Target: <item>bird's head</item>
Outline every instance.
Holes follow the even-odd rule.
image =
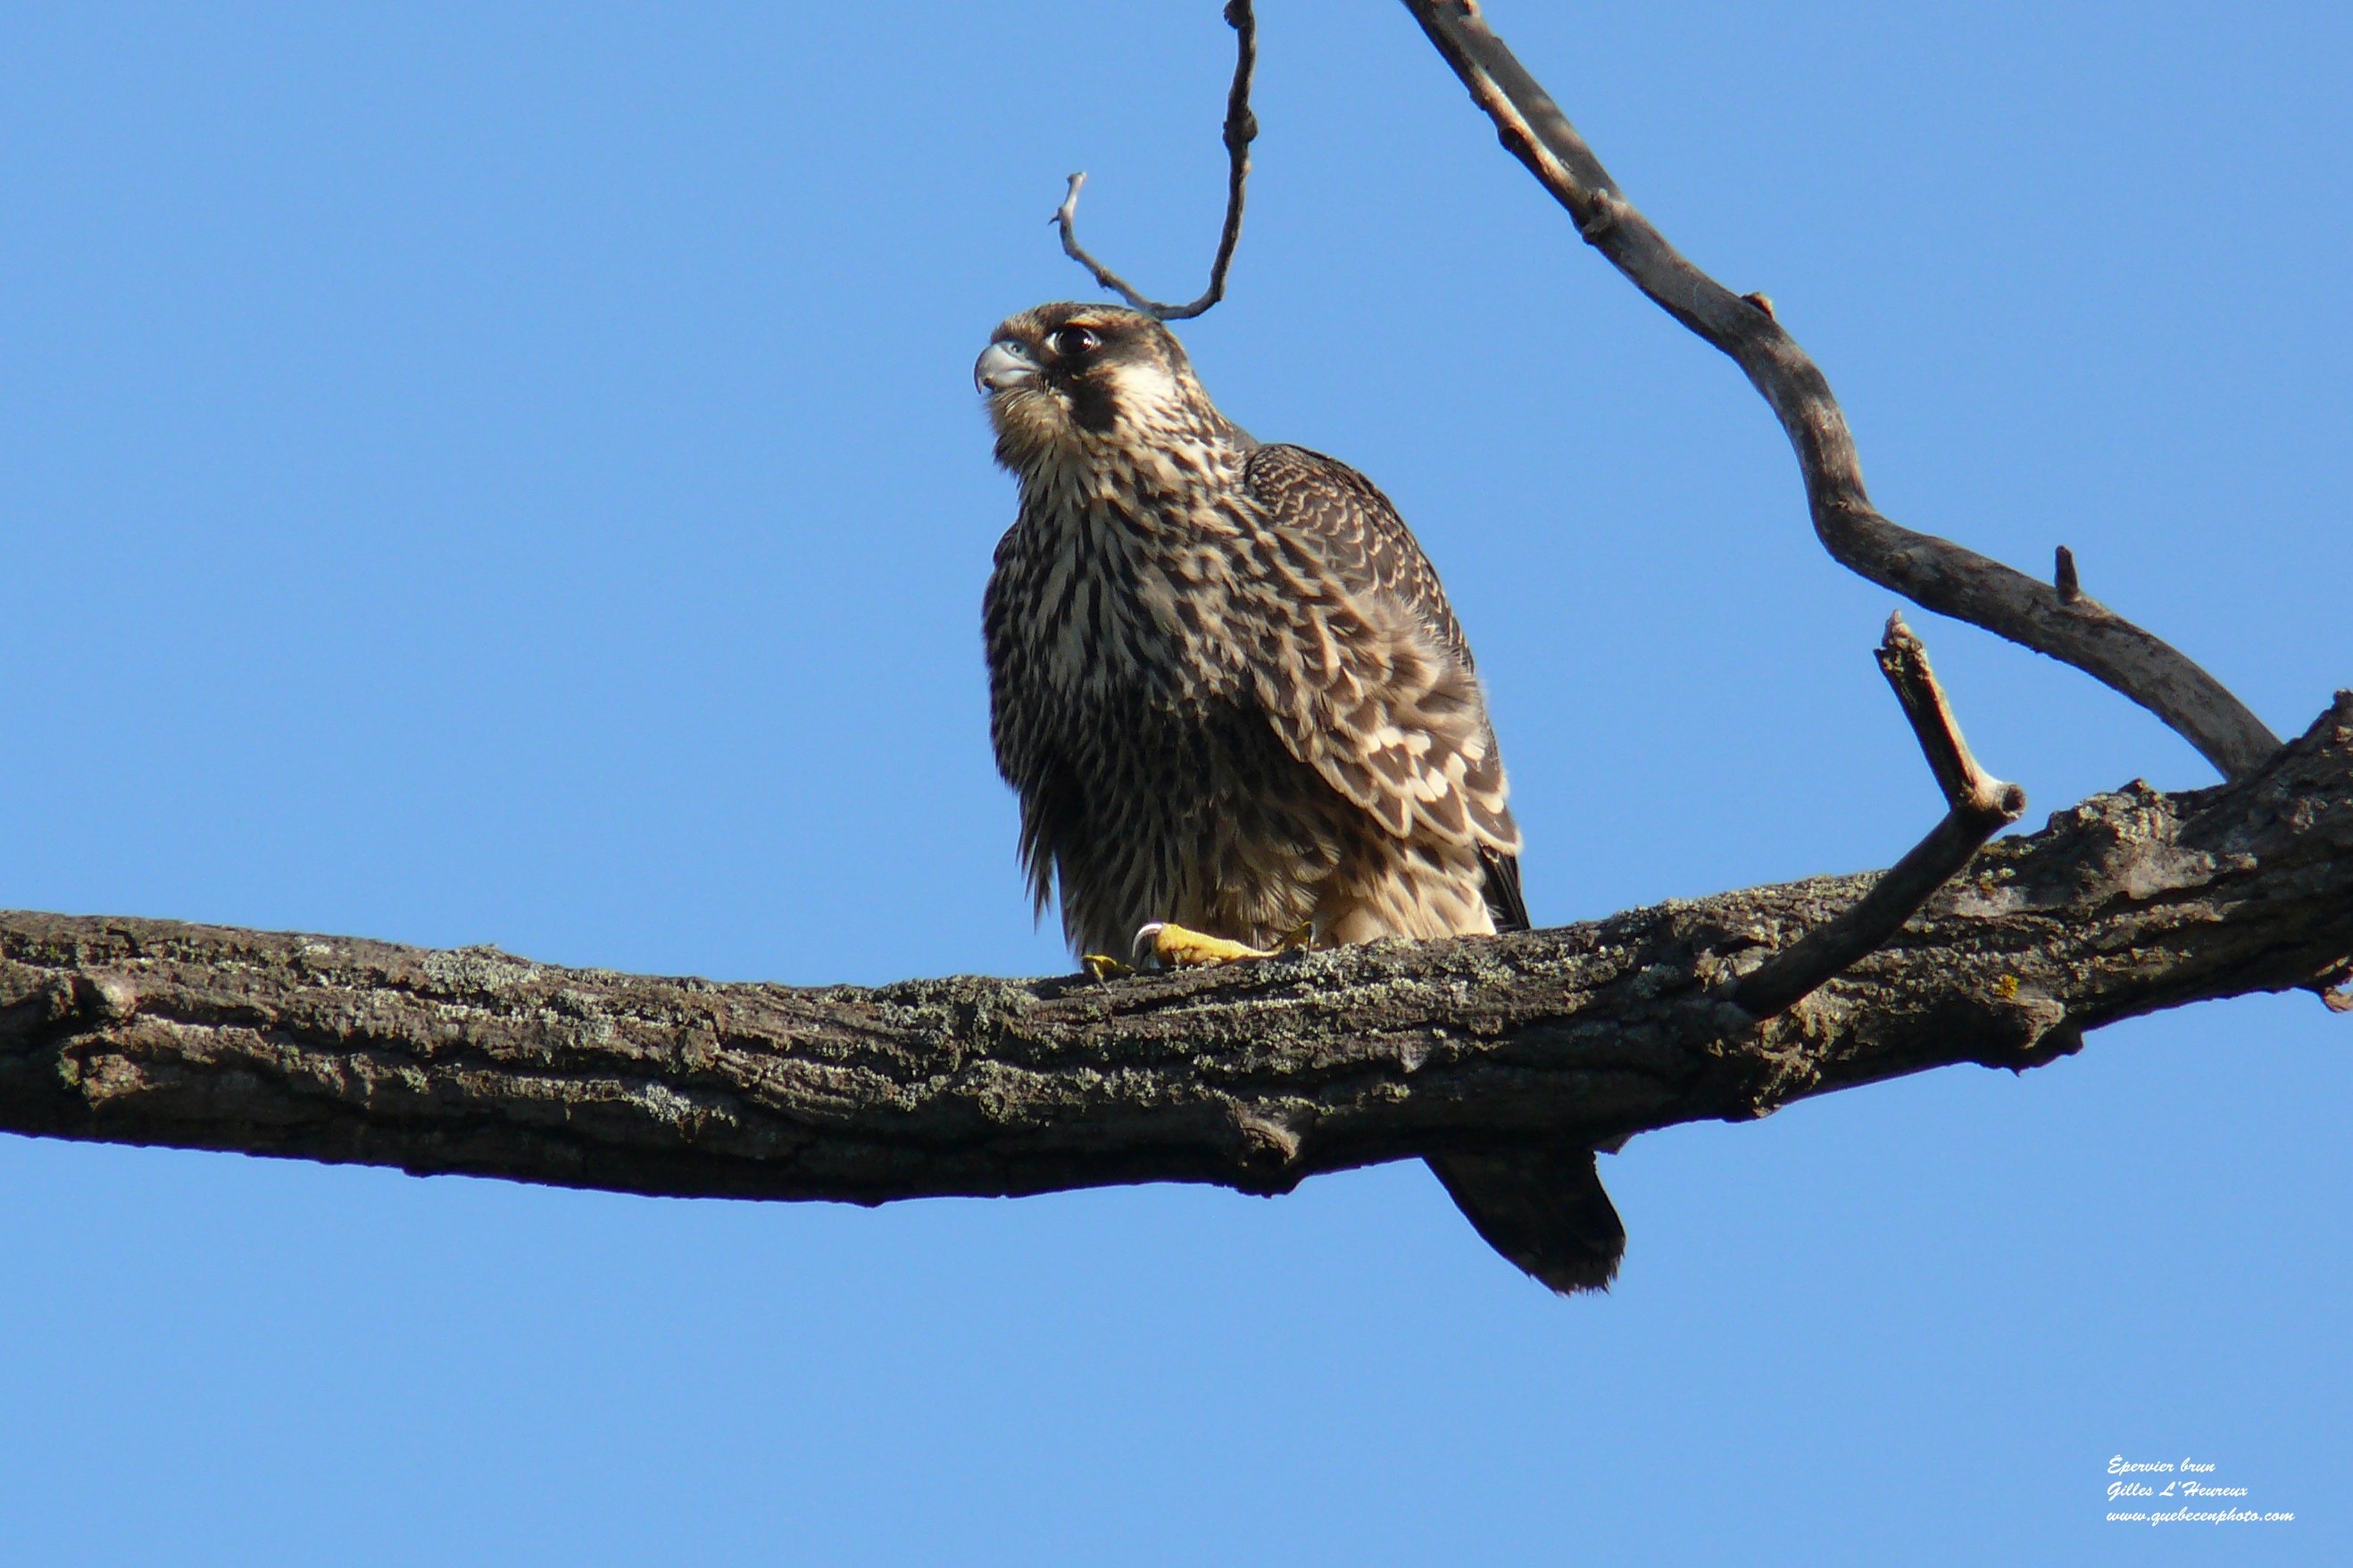
[[[1240,433],[1219,416],[1200,386],[1178,340],[1154,316],[1124,307],[1065,302],[1042,305],[1012,316],[997,327],[974,370],[997,434],[997,455],[1003,465],[1027,479],[1057,468],[1090,464],[1103,453],[1158,450],[1180,444],[1235,439]]]

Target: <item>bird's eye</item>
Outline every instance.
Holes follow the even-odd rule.
[[[1093,331],[1085,327],[1073,325],[1058,329],[1048,337],[1047,344],[1059,356],[1067,360],[1082,357],[1099,346],[1101,340]]]

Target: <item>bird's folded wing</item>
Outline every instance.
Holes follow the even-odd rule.
[[[1297,447],[1262,445],[1250,454],[1245,477],[1272,531],[1267,614],[1253,619],[1271,643],[1250,661],[1257,696],[1289,750],[1396,836],[1476,845],[1503,856],[1517,854],[1520,837],[1507,807],[1504,774],[1469,653],[1430,563],[1379,489],[1341,462]]]

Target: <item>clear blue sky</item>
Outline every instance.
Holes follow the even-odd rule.
[[[1190,296],[1215,234],[1228,35],[1211,0],[1145,5],[15,5],[0,22],[0,904],[500,946],[549,961],[802,983],[1064,967],[1027,909],[987,742],[976,602],[1013,489],[992,467],[967,369],[1002,315],[1085,289],[1045,226],[1068,170],[1087,168],[1086,236],[1149,289]],[[1486,1253],[1419,1165],[1323,1179],[1278,1202],[1169,1187],[882,1209],[655,1201],[201,1154],[0,1140],[0,1556],[37,1564],[654,1563],[2346,1562],[2353,1024],[2301,995],[2204,1007],[2118,1027],[2027,1077],[1958,1069],[1638,1141],[1603,1168],[1633,1235],[1614,1295],[1556,1301]],[[2352,22],[2342,5],[1493,5],[1489,13],[1662,228],[1735,289],[1766,290],[1841,393],[1883,508],[2033,570],[2072,544],[2088,590],[2193,652],[2287,733],[2352,680]],[[1788,450],[1743,379],[1584,251],[1396,6],[1265,2],[1259,170],[1231,301],[1186,333],[1209,389],[1248,427],[1351,459],[1395,497],[1443,570],[1493,690],[1539,921],[1894,858],[1938,801],[1868,652],[1893,599],[1834,567],[1810,539]],[[2187,788],[2212,775],[2163,728],[2072,669],[1916,615],[1981,756],[2048,811],[2137,776]],[[2208,1460],[2295,1526],[2143,1531],[2100,1522],[2111,1455]]]

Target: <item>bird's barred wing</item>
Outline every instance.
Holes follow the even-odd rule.
[[[1277,524],[1311,539],[1325,569],[1352,593],[1380,597],[1409,612],[1424,625],[1440,646],[1468,672],[1476,668],[1468,644],[1448,603],[1436,571],[1392,503],[1369,479],[1345,463],[1305,448],[1285,445],[1261,445],[1251,451],[1245,469],[1245,483]]]
[[[1507,807],[1505,777],[1466,644],[1431,566],[1394,508],[1374,485],[1343,463],[1296,447],[1256,447],[1246,462],[1245,483],[1272,528],[1281,613],[1268,618],[1278,645],[1255,662],[1260,697],[1290,750],[1398,837],[1431,837],[1477,846],[1490,864],[1489,894],[1501,923],[1526,923],[1514,864],[1520,836]]]

